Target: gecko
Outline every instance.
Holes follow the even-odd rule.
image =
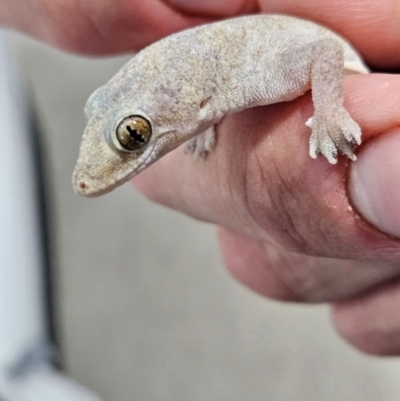
[[[72,180],[75,193],[89,197],[99,196],[113,190],[183,143],[188,151],[204,158],[216,145],[215,127],[225,116],[248,108],[293,100],[311,90],[315,114],[305,124],[310,127],[309,154],[314,159],[320,152],[333,165],[340,153],[355,161],[354,148],[361,143],[361,129],[343,106],[343,73],[369,73],[368,69],[355,49],[342,37],[330,30],[313,22],[289,16],[260,14],[238,17],[191,28],[174,34],[152,44],[138,53],[106,84],[95,91],[89,98],[85,106],[86,126]]]

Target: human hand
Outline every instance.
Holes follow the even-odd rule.
[[[150,198],[191,215],[221,225],[220,240],[225,263],[235,277],[263,295],[284,300],[333,303],[333,319],[341,334],[357,347],[371,353],[400,354],[400,315],[397,310],[400,299],[400,277],[399,242],[378,230],[400,237],[400,222],[396,173],[398,166],[396,150],[399,132],[386,133],[398,125],[399,113],[397,109],[400,79],[393,75],[349,76],[346,80],[346,107],[363,128],[364,140],[375,137],[372,141],[361,146],[357,163],[350,166],[344,158],[335,166],[330,166],[324,159],[310,160],[307,155],[309,131],[303,124],[312,113],[311,99],[307,96],[293,102],[250,110],[226,118],[218,127],[218,146],[205,163],[194,161],[178,150],[168,155],[135,179],[136,185]],[[62,0],[3,0],[0,4],[0,23],[18,29],[66,50],[89,54],[104,54],[137,49],[172,32],[215,19],[253,11],[286,13],[314,20],[332,28],[346,37],[360,50],[367,62],[380,69],[395,68],[400,64],[398,10],[398,1],[377,2],[366,0],[360,5],[354,0],[301,2],[285,0],[206,0],[199,2],[180,0],[149,0],[145,1],[121,0],[66,1]],[[352,210],[349,193],[356,210]]]
[[[322,158],[311,160],[308,155],[309,129],[303,124],[312,113],[311,97],[307,95],[293,102],[248,110],[225,118],[218,127],[218,145],[205,162],[192,160],[180,150],[172,152],[133,180],[138,188],[151,199],[195,217],[221,226],[219,238],[225,263],[234,276],[260,294],[282,300],[310,302],[331,302],[333,306],[333,320],[340,333],[355,346],[369,353],[384,354],[400,354],[400,314],[398,310],[400,299],[400,243],[395,237],[400,237],[400,196],[397,173],[400,168],[396,148],[400,146],[399,116],[400,78],[394,75],[347,76],[345,84],[346,108],[363,129],[364,144],[360,147],[357,162],[353,164],[342,157],[337,166],[331,166]],[[262,11],[284,12],[317,20],[343,34],[358,47],[369,62],[380,69],[397,67],[400,61],[396,49],[400,42],[392,9],[383,7],[383,3],[363,2],[363,11],[348,1],[339,7],[337,2],[276,2],[261,3]]]

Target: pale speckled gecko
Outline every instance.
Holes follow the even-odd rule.
[[[78,194],[91,197],[107,193],[136,175],[171,150],[188,141],[187,149],[204,157],[216,144],[214,127],[224,116],[247,108],[292,100],[302,95],[311,88],[315,112],[313,117],[306,123],[312,130],[310,141],[310,156],[315,159],[320,152],[334,165],[340,152],[355,161],[354,147],[362,142],[360,127],[350,116],[343,106],[343,70],[355,73],[369,73],[368,69],[351,45],[332,31],[311,22],[283,15],[254,15],[230,19],[194,28],[172,35],[155,43],[141,51],[118,72],[107,84],[94,92],[86,104],[85,112],[87,123],[73,177],[73,187]]]

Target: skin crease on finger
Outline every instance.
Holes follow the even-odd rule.
[[[217,1],[213,0],[194,1],[190,0],[163,0],[174,8],[178,9],[185,13],[196,15],[202,15],[212,17],[229,17],[237,15],[241,15],[259,11],[258,3],[257,0],[221,0]]]
[[[250,110],[240,115],[228,117],[218,126],[218,147],[207,161],[194,161],[178,150],[165,157],[135,178],[134,182],[149,198],[198,218],[225,226],[252,241],[263,243],[275,251],[266,253],[265,248],[247,244],[253,251],[247,253],[242,241],[241,258],[236,258],[235,267],[227,263],[233,275],[259,293],[273,298],[319,302],[344,299],[391,280],[398,275],[399,242],[376,230],[360,218],[350,205],[345,187],[347,163],[343,160],[334,168],[321,160],[309,160],[307,150],[308,130],[302,126],[313,110],[307,96],[295,102]],[[362,125],[366,147],[369,138],[389,130],[400,121],[397,106],[400,100],[400,80],[395,76],[377,74],[368,77],[354,76],[346,78],[346,104],[351,114]],[[288,250],[286,257],[275,253],[277,249]]]
[[[268,297],[285,301],[308,302],[333,302],[355,297],[399,277],[400,273],[398,263],[369,260],[351,260],[332,258],[315,257],[287,251],[264,242],[255,240],[221,228],[218,236],[224,264],[233,277],[261,295]]]

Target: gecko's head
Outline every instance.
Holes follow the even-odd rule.
[[[101,98],[100,92],[90,98],[85,111],[88,121],[83,137],[77,162],[72,179],[73,189],[80,195],[88,197],[96,197],[111,191],[137,174],[178,145],[175,130],[169,128],[170,124],[156,124],[151,117],[137,108],[130,110],[118,107],[116,113],[113,107],[101,108],[98,103],[105,100]]]
[[[203,76],[198,77],[202,69],[195,77],[203,84],[199,85],[194,80],[194,70],[198,62],[197,54],[193,55],[190,48],[183,52],[180,59],[173,48],[165,52],[161,58],[159,48],[155,45],[149,47],[138,54],[105,85],[94,92],[88,100],[85,109],[87,124],[83,137],[80,152],[73,176],[73,187],[78,194],[90,197],[98,196],[110,191],[128,180],[164,155],[184,142],[204,128],[203,123],[207,118],[208,100],[213,92],[214,85],[212,80],[208,78],[208,70],[204,69]]]

